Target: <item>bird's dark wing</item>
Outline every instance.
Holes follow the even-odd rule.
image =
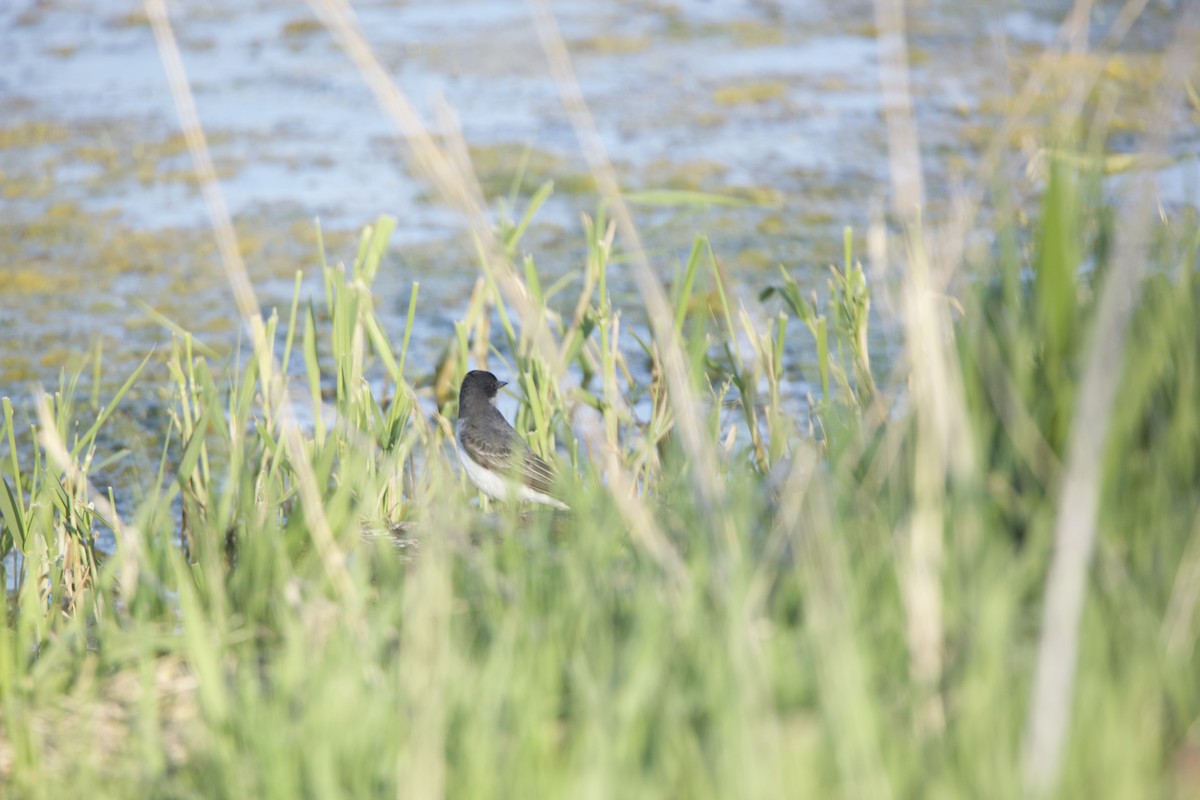
[[[523,482],[532,489],[550,496],[554,496],[554,490],[557,477],[553,467],[526,447],[523,447],[522,461],[520,471]]]
[[[488,436],[482,434],[486,431],[471,425],[460,425],[459,436],[460,443],[475,462],[488,469],[501,474],[511,472],[512,436],[499,437],[494,435]]]
[[[535,454],[512,431],[503,443],[496,442],[496,437],[484,438],[472,427],[464,427],[460,433],[460,443],[478,464],[498,473],[511,475],[532,489],[552,496],[556,480],[556,473],[553,467]]]

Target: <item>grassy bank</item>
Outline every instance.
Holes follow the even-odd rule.
[[[181,333],[170,360],[175,400],[161,438],[162,474],[130,519],[118,519],[110,501],[131,487],[92,487],[88,473],[109,456],[94,444],[119,394],[96,409],[69,388],[31,404],[3,405],[2,547],[19,571],[0,641],[0,771],[7,796],[319,797],[400,795],[629,797],[1014,796],[1022,793],[1022,757],[1047,579],[1084,354],[1110,260],[1114,216],[1065,168],[1053,179],[1038,226],[999,231],[998,255],[936,315],[946,324],[945,418],[963,422],[952,441],[939,441],[903,375],[873,376],[865,343],[870,293],[851,253],[816,299],[781,274],[770,320],[758,327],[724,291],[713,257],[700,239],[668,299],[702,440],[683,437],[653,335],[625,322],[608,300],[612,228],[590,225],[580,279],[551,292],[530,262],[519,273],[551,357],[516,322],[494,283],[482,281],[438,372],[416,379],[406,362],[407,330],[422,323],[417,291],[401,341],[389,341],[372,313],[371,284],[388,242],[387,219],[367,230],[353,265],[324,267],[326,297],[303,298],[264,323],[258,357],[214,359]],[[1102,467],[1098,545],[1088,573],[1061,796],[1194,796],[1200,789],[1200,684],[1198,680],[1200,409],[1196,218],[1186,214],[1159,221],[1129,339]],[[536,447],[570,465],[572,514],[478,506],[452,460],[453,387],[481,358],[520,388],[518,424]],[[803,376],[785,355],[793,340],[818,353],[818,368]],[[930,528],[936,540],[931,574],[920,572],[913,545]],[[804,402],[786,391],[800,377],[821,388]],[[107,527],[118,548],[103,558],[93,541]],[[630,336],[646,345],[635,360],[619,344]],[[316,424],[296,424],[296,408],[311,407]],[[515,253],[521,224],[500,233]]]
[[[409,166],[467,221],[481,269],[454,335],[433,367],[409,356],[410,335],[429,319],[415,285],[403,330],[385,330],[373,291],[395,223],[384,217],[366,229],[350,264],[330,264],[319,234],[313,260],[324,287],[264,317],[248,278],[162,2],[146,2],[247,341],[230,354],[158,316],[173,335],[161,428],[137,446],[158,469],[137,485],[95,485],[119,452],[105,434],[130,389],[152,382],[139,369],[110,397],[67,375],[56,392],[3,400],[0,430],[0,553],[10,596],[0,636],[0,795],[16,797],[830,797],[1196,797],[1200,791],[1200,225],[1193,210],[1156,209],[1149,195],[1111,203],[1106,146],[1114,100],[1095,86],[1103,65],[1070,58],[1067,80],[1027,91],[1063,106],[1034,161],[1041,199],[1017,203],[998,177],[1015,123],[980,160],[988,217],[951,208],[937,226],[922,227],[919,152],[902,104],[887,104],[895,219],[871,229],[872,286],[848,235],[824,286],[799,285],[787,264],[759,307],[736,298],[703,236],[679,265],[649,264],[547,5],[534,3],[534,20],[604,210],[583,221],[581,258],[551,284],[521,242],[551,186],[509,198],[524,218],[492,226],[463,142],[429,133],[337,0],[314,0],[315,12],[366,79],[414,155]],[[511,380],[519,405],[514,423],[538,452],[561,463],[570,513],[488,505],[462,478],[452,449],[457,385],[477,366]],[[1182,24],[1145,130],[1167,132],[1194,49]],[[878,5],[885,95],[906,93],[902,7]],[[868,327],[887,317],[902,351],[885,370],[870,351]],[[659,203],[713,202],[688,190],[648,194]],[[613,305],[617,281],[639,300],[637,307]],[[1167,151],[1165,133],[1149,136],[1150,156]]]

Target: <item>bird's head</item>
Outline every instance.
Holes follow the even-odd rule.
[[[472,402],[482,402],[495,403],[498,392],[507,382],[501,381],[491,372],[480,370],[474,370],[467,373],[462,382],[460,392],[460,409]]]

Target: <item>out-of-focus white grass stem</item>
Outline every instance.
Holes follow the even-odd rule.
[[[1023,746],[1026,785],[1033,794],[1042,795],[1052,792],[1058,780],[1069,734],[1087,575],[1095,545],[1105,451],[1117,389],[1122,376],[1129,325],[1140,297],[1156,203],[1152,173],[1135,175],[1120,206],[1115,246],[1087,347],[1070,435],[1061,492],[1058,498],[1052,563],[1047,578],[1036,665]],[[1173,130],[1184,82],[1196,67],[1200,37],[1200,3],[1190,1],[1181,10],[1174,38],[1164,57],[1164,78],[1156,91],[1143,153],[1153,158],[1164,153]]]
[[[328,522],[317,484],[291,406],[286,400],[282,378],[266,335],[259,304],[239,249],[233,223],[222,192],[164,0],[145,0],[145,8],[153,30],[199,185],[218,245],[222,263],[240,315],[251,335],[263,385],[269,390],[265,405],[278,413],[283,437],[296,473],[299,493],[310,533],[332,585],[344,601],[357,606],[357,593],[347,569],[345,555],[338,546]]]
[[[673,315],[663,287],[648,259],[604,145],[584,98],[562,35],[550,5],[546,0],[530,0],[536,28],[550,69],[590,170],[624,241],[630,260],[630,273],[643,301],[663,365],[670,403],[683,448],[692,463],[691,474],[702,503],[711,510],[717,506],[724,492],[717,470],[716,452],[702,429],[704,417],[689,381],[683,350],[672,324]],[[737,532],[725,523],[722,533],[731,552],[739,550]],[[718,525],[727,518],[718,515]]]

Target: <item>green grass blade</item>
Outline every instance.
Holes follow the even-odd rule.
[[[419,282],[413,282],[406,319],[405,327],[400,356],[400,360],[397,372],[401,379],[403,379],[406,361],[409,350],[409,346],[415,318],[420,286]]]
[[[692,296],[695,279],[698,272],[700,261],[704,248],[704,237],[698,236],[693,239],[693,243],[684,272],[684,276],[679,288],[676,299],[675,320],[674,327],[677,336],[681,334],[686,317],[692,301]]]
[[[133,386],[153,355],[153,351],[148,354],[114,395],[88,430],[76,443],[70,452],[71,458],[77,458],[82,449],[91,445],[94,441],[96,434],[113,413],[124,397]]]

